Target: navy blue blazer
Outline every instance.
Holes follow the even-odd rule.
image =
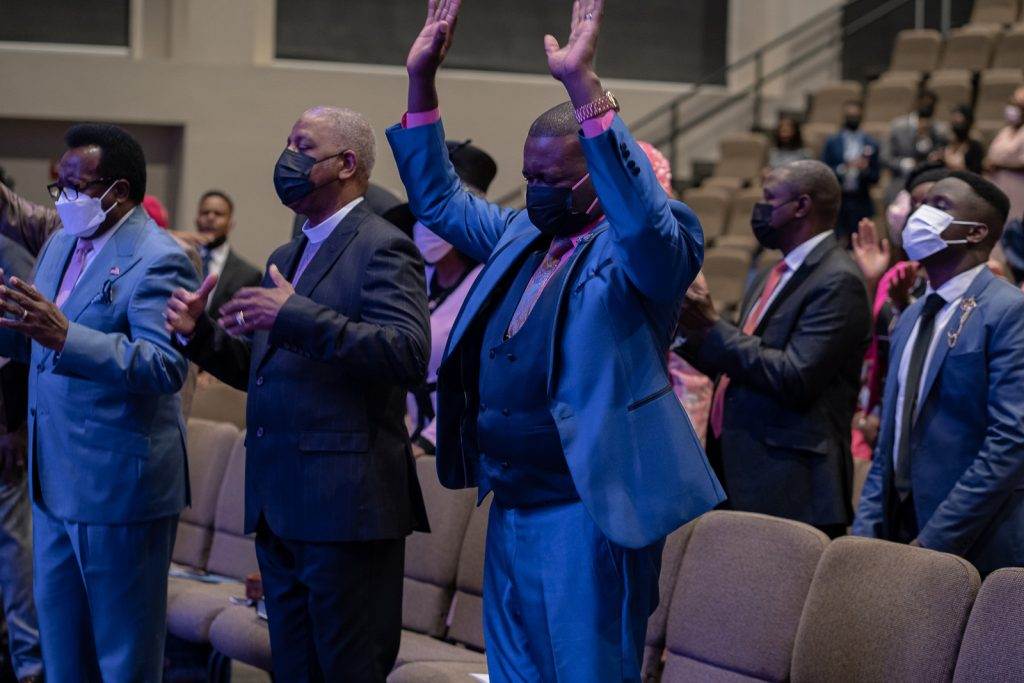
[[[943,331],[924,379],[923,399],[911,433],[912,465],[911,478],[921,546],[965,556],[984,573],[1003,566],[1024,564],[1024,293],[985,269],[981,271],[965,294],[963,301],[971,299],[977,304],[962,323],[963,303]],[[923,305],[922,298],[903,314],[893,334],[880,433],[872,467],[862,493],[853,530],[858,535],[889,538],[893,506],[893,457],[899,364],[908,340]]]
[[[869,162],[868,168],[860,175],[858,188],[855,194],[870,201],[870,188],[879,181],[881,170],[878,141],[861,131],[864,146],[872,150],[868,156]],[[829,166],[837,175],[842,183],[842,177],[839,173],[839,167],[845,163],[843,136],[841,131],[828,138],[822,153],[822,162]]]
[[[597,525],[613,541],[627,547],[645,547],[721,502],[725,497],[689,421],[671,389],[666,357],[687,287],[699,271],[703,257],[703,235],[697,216],[682,203],[669,200],[657,181],[648,160],[618,116],[610,130],[594,138],[582,138],[583,151],[607,218],[581,241],[573,253],[559,298],[548,348],[537,351],[549,354],[551,370],[548,381],[549,404],[577,491]],[[464,190],[448,159],[441,122],[408,130],[396,125],[387,131],[414,215],[464,253],[487,264],[474,285],[453,328],[438,375],[437,462],[440,481],[449,488],[473,487],[477,481],[478,455],[476,440],[465,436],[466,425],[476,425],[479,377],[471,371],[480,351],[478,329],[497,285],[539,234],[526,213],[493,205]]]

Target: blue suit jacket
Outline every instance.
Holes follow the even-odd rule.
[[[1001,566],[1024,564],[1024,293],[985,270],[976,277],[963,299],[973,298],[978,305],[966,319],[953,347],[949,335],[959,327],[963,309],[958,309],[942,333],[924,379],[923,397],[911,436],[913,493],[922,546],[963,556],[975,562],[983,573]],[[894,501],[893,457],[899,363],[923,304],[923,298],[910,307],[899,321],[893,335],[879,439],[872,467],[861,497],[853,531],[860,535],[888,538]]]
[[[178,513],[187,502],[187,485],[184,428],[177,394],[187,375],[187,360],[172,346],[164,325],[164,312],[169,295],[178,287],[197,288],[198,278],[185,253],[138,207],[92,260],[62,309],[70,323],[64,350],[57,354],[8,329],[0,332],[0,353],[30,364],[29,404],[30,466],[33,501],[61,519],[94,524],[116,524],[141,521]],[[55,233],[39,255],[34,282],[44,296],[53,301],[77,240],[62,230]]]
[[[617,116],[611,130],[582,142],[591,176],[607,218],[581,241],[566,266],[569,270],[559,297],[549,348],[537,350],[549,354],[551,370],[548,381],[549,404],[577,491],[598,526],[613,542],[633,548],[648,545],[720,503],[725,497],[687,417],[671,389],[666,366],[667,352],[687,286],[698,273],[703,258],[703,235],[697,218],[684,204],[667,200],[645,156]],[[526,212],[497,207],[464,191],[447,157],[443,127],[439,124],[408,129],[396,126],[387,131],[414,215],[458,249],[487,265],[470,291],[450,336],[439,372],[437,464],[441,482],[450,489],[477,485],[478,445],[464,433],[476,428],[479,376],[465,372],[479,355],[479,335],[467,334],[478,327],[498,283],[539,234]]]
[[[879,181],[881,170],[878,141],[861,131],[864,146],[873,149],[869,156],[869,166],[860,176],[859,181],[858,194],[870,202],[870,188]],[[839,176],[839,167],[845,163],[843,138],[841,132],[831,136],[826,142],[822,155],[822,162],[827,165]],[[843,179],[840,175],[840,184]]]

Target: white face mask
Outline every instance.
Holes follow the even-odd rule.
[[[985,224],[968,221],[958,221],[951,215],[946,212],[929,205],[922,205],[908,218],[902,234],[903,246],[910,260],[919,261],[935,254],[945,249],[950,245],[968,244],[966,239],[946,241],[940,235],[952,224],[981,226]]]
[[[113,186],[113,182],[100,197],[92,197],[80,192],[75,200],[70,200],[62,193],[56,201],[55,206],[60,217],[64,230],[69,234],[78,238],[87,238],[92,236],[111,210],[117,205],[117,201],[106,210],[102,209],[102,200]]]
[[[1022,109],[1016,105],[1010,104],[1005,107],[1004,114],[1007,124],[1011,126],[1017,126],[1021,124],[1022,120]]]
[[[454,247],[427,228],[417,220],[413,227],[413,238],[415,243],[421,252],[425,262],[429,265],[434,265],[444,258]]]

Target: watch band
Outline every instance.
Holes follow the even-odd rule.
[[[576,108],[574,112],[577,121],[581,124],[585,121],[598,117],[609,111],[619,111],[620,107],[619,102],[610,91],[606,91],[602,97]]]

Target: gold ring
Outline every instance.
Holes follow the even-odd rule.
[[[245,326],[245,322],[244,315],[243,311],[239,310],[240,311],[236,312],[235,319],[239,326]]]

